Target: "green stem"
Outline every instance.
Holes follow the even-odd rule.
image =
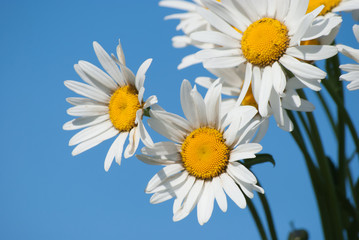
[[[322,183],[318,170],[314,164],[305,144],[303,135],[300,130],[300,127],[291,111],[287,111],[290,118],[294,125],[294,129],[291,133],[292,137],[296,142],[302,153],[304,157],[308,170],[312,183],[318,206],[322,224],[322,226],[325,238],[327,240],[333,239],[334,235],[332,232],[332,228],[330,222],[330,218],[328,214],[328,207],[326,202],[325,195],[321,192],[323,188]]]
[[[342,229],[343,231],[341,215],[340,212],[340,207],[336,193],[333,177],[331,172],[330,167],[328,160],[325,155],[324,150],[321,139],[316,122],[312,113],[307,113],[307,115],[311,131],[313,150],[315,151],[321,173],[326,183],[326,187],[328,199],[327,200],[331,210],[330,212],[331,218],[333,224],[332,226],[335,230],[335,239],[343,239]]]
[[[346,123],[348,127],[350,132],[353,139],[353,143],[355,144],[357,154],[358,154],[359,157],[359,138],[356,130],[351,118],[346,110],[346,109],[343,102],[335,93],[335,92],[327,81],[323,81],[322,83],[327,90],[330,95],[337,105],[337,107],[342,109],[343,111],[344,116],[343,116]]]
[[[254,205],[251,200],[252,199],[247,199],[247,204],[249,209],[256,224],[262,240],[266,240],[268,239],[265,232],[264,227],[256,209]]]
[[[351,192],[351,194],[353,198],[356,211],[355,213],[356,215],[357,221],[359,221],[359,199],[357,199],[357,196],[355,192],[355,189],[352,177],[349,166],[349,161],[348,164],[346,166],[346,174],[348,178],[349,185]]]
[[[329,120],[329,121],[334,133],[335,133],[335,134],[338,139],[338,135],[335,122],[331,112],[326,101],[322,95],[321,92],[316,92],[317,96],[319,99],[324,109]]]
[[[272,215],[269,205],[268,201],[265,194],[259,194],[260,200],[262,204],[263,208],[265,212],[266,218],[270,232],[270,233],[272,240],[278,240],[276,232]],[[259,181],[258,184],[259,185],[260,185]]]
[[[338,55],[335,55],[326,61],[326,68],[328,75],[328,84],[334,91],[336,96],[342,103],[343,107],[337,105],[337,114],[338,118],[337,129],[338,151],[338,159],[339,165],[338,169],[339,189],[345,189],[346,160],[345,151],[345,125],[344,116],[345,114],[343,110],[345,109],[343,85],[339,78],[341,74],[341,69],[340,71],[339,64],[340,66]]]

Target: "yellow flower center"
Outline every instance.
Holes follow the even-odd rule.
[[[301,41],[301,45],[321,45],[318,39],[313,39],[311,40]]]
[[[222,134],[218,130],[207,127],[203,127],[195,130],[188,135],[182,145],[182,149],[181,154],[184,167],[188,171],[190,175],[194,176],[199,179],[208,180],[218,176],[226,170],[229,160],[229,153],[230,151],[226,144]]]
[[[309,3],[307,11],[307,13],[311,12],[317,8],[322,5],[324,5],[324,7],[320,14],[318,14],[322,16],[329,12],[331,12],[333,8],[337,7],[341,2],[343,0],[310,0]]]
[[[258,105],[255,99],[253,94],[251,84],[250,86],[241,104],[241,105],[246,106],[244,105],[249,105],[254,107],[258,109]]]
[[[131,130],[135,125],[136,114],[137,110],[141,108],[141,105],[138,99],[138,91],[133,86],[127,85],[126,86],[118,88],[113,94],[110,101],[109,106],[109,113],[110,119],[115,128],[121,132],[127,132]]]
[[[243,54],[247,61],[255,65],[262,67],[269,66],[280,59],[284,55],[289,45],[290,40],[288,36],[288,28],[279,21],[275,19],[269,18],[263,18],[251,24],[245,31],[242,38],[241,42],[241,46]]]

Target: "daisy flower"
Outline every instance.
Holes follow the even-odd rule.
[[[198,221],[202,225],[210,219],[213,209],[215,199],[223,212],[227,211],[227,202],[225,193],[241,208],[246,208],[246,202],[244,194],[250,198],[254,197],[253,190],[263,194],[264,190],[256,184],[257,180],[253,174],[237,160],[251,158],[263,148],[257,143],[249,143],[261,121],[253,119],[257,112],[256,108],[249,106],[238,107],[224,117],[220,118],[221,104],[221,85],[218,80],[211,86],[204,99],[195,88],[193,89],[188,81],[184,80],[181,87],[181,103],[183,111],[187,119],[163,110],[150,110],[151,117],[148,122],[153,129],[174,142],[162,142],[156,143],[151,147],[145,147],[141,150],[143,154],[136,157],[147,164],[160,165],[166,165],[149,182],[146,188],[146,193],[153,193],[150,202],[154,204],[160,203],[175,197],[173,208],[173,220],[178,221],[186,218],[196,205]]]
[[[197,7],[202,8],[206,8],[200,0],[187,1],[181,0],[163,0],[159,2],[159,6],[172,8],[184,11],[186,11],[182,13],[178,13],[170,15],[165,17],[165,20],[174,19],[179,19],[180,23],[178,24],[176,29],[177,31],[181,30],[185,35],[176,36],[172,38],[173,47],[178,48],[183,48],[191,45],[201,49],[213,48],[215,46],[210,43],[205,43],[196,41],[190,38],[189,35],[194,32],[201,31],[210,30],[214,30],[211,26],[197,11]],[[194,53],[190,55],[186,56],[178,67],[178,69],[182,69],[187,67],[202,62],[196,58],[195,59]]]
[[[120,42],[117,48],[118,59],[110,57],[98,43],[94,42],[93,44],[95,52],[102,66],[108,72],[106,73],[97,67],[86,61],[79,61],[79,63],[74,65],[75,70],[85,83],[69,80],[64,83],[66,87],[84,97],[73,97],[65,99],[71,104],[75,106],[68,109],[67,113],[72,116],[79,117],[64,124],[63,130],[75,130],[85,128],[70,138],[69,145],[72,146],[77,145],[72,152],[74,156],[94,147],[104,141],[116,136],[116,138],[109,150],[105,159],[104,168],[108,171],[114,159],[120,165],[123,150],[126,139],[130,140],[124,152],[124,158],[132,157],[138,146],[140,138],[147,146],[153,143],[144,126],[142,119],[145,110],[157,102],[156,96],[150,96],[147,100],[143,102],[145,74],[153,59],[146,60],[140,67],[136,76],[125,65],[125,59]]]
[[[290,78],[287,83],[285,89],[281,97],[273,88],[267,105],[267,115],[261,116],[264,120],[259,129],[256,137],[252,142],[259,142],[265,134],[268,128],[269,123],[268,119],[272,114],[276,121],[278,127],[286,131],[293,131],[293,124],[287,114],[287,110],[310,112],[314,110],[314,105],[299,96],[295,90],[306,87],[294,78]],[[224,69],[208,69],[210,72],[223,81],[222,93],[235,98],[230,98],[224,99],[222,104],[227,112],[238,104],[237,100],[243,86],[245,76],[245,72],[242,64],[240,67]],[[252,86],[250,86],[245,96],[240,104],[244,106],[249,105],[258,109],[259,92],[254,92]],[[207,77],[198,77],[195,81],[197,84],[210,89],[211,84],[217,80]]]
[[[336,47],[325,45],[309,45],[301,46],[300,41],[316,39],[328,31],[328,26],[312,26],[313,21],[323,8],[322,6],[307,14],[308,0],[261,0],[259,4],[255,4],[251,1],[234,1],[234,8],[226,4],[211,0],[202,0],[209,9],[201,9],[197,10],[209,23],[221,32],[209,31],[196,32],[191,34],[192,39],[204,42],[213,43],[220,47],[202,50],[195,55],[202,60],[205,68],[230,68],[244,64],[246,68],[246,75],[241,93],[239,97],[239,103],[243,99],[251,83],[254,92],[259,92],[258,106],[261,116],[267,115],[267,105],[273,88],[281,96],[285,90],[287,81],[286,71],[290,72],[302,83],[313,90],[317,91],[321,89],[320,82],[327,74],[319,68],[300,60],[310,61],[326,59],[338,53]]]
[[[196,46],[200,48],[203,48],[207,45],[200,42],[194,41],[187,36],[196,31],[210,30],[210,24],[198,14],[196,10],[197,6],[204,7],[200,0],[193,0],[192,2],[180,0],[163,0],[159,2],[159,5],[163,7],[167,7],[182,10],[187,12],[173,14],[165,17],[165,20],[172,19],[179,19],[180,22],[175,30],[182,30],[185,35],[181,36],[175,36],[172,40],[174,48],[182,48],[187,46],[192,45]]]
[[[358,90],[359,88],[359,64],[345,64],[340,66],[340,68],[344,71],[349,72],[349,73],[341,75],[340,78],[342,80],[350,81],[350,84],[346,85],[349,90]],[[338,48],[341,53],[350,58],[354,60],[358,63],[359,63],[359,49],[354,49],[350,47],[343,45],[337,45]],[[359,42],[359,25],[354,25],[353,27],[353,31],[357,41]]]

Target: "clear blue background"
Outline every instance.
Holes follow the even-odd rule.
[[[208,75],[199,65],[179,72],[176,68],[182,57],[193,52],[194,48],[172,49],[170,38],[176,34],[175,28],[177,21],[163,21],[164,16],[177,11],[158,7],[158,1],[149,0],[127,1],[120,0],[114,1],[36,1],[2,0],[0,4],[0,100],[1,106],[0,131],[0,239],[10,240],[15,239],[155,239],[259,239],[258,232],[248,209],[241,210],[230,201],[227,213],[222,213],[216,206],[210,221],[204,227],[198,224],[195,210],[184,221],[172,223],[172,200],[158,205],[151,205],[144,189],[149,179],[158,171],[158,167],[145,165],[134,157],[123,161],[121,166],[114,164],[108,173],[103,170],[103,163],[108,149],[112,141],[108,141],[76,157],[71,156],[72,147],[68,147],[68,141],[75,132],[62,131],[62,124],[72,118],[65,113],[69,105],[64,98],[76,95],[64,87],[63,80],[80,80],[72,67],[79,60],[86,60],[100,66],[92,49],[92,41],[96,40],[109,52],[115,52],[117,41],[121,38],[129,67],[136,72],[141,63],[148,58],[154,59],[146,79],[146,97],[154,94],[158,96],[161,105],[170,111],[182,115],[179,97],[180,84],[185,77],[193,82],[195,76]],[[299,228],[308,229],[312,239],[322,239],[321,227],[316,203],[302,156],[289,134],[277,128],[272,120],[271,127],[262,143],[265,153],[273,154],[278,164],[273,168],[271,164],[256,165],[253,170],[264,186],[272,209],[279,238],[286,239],[290,229],[290,220]],[[336,157],[335,142],[322,112],[319,108],[316,113],[321,130],[329,133],[323,137],[331,155]],[[345,15],[345,21],[338,42],[358,47],[351,30],[353,22],[349,15]],[[346,92],[348,108],[357,126],[359,122],[358,106],[359,92]],[[358,164],[353,164],[354,174],[358,175]],[[151,131],[156,142],[163,139]],[[254,196],[254,203],[259,207],[258,196]]]

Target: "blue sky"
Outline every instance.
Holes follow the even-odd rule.
[[[146,96],[157,95],[160,104],[169,111],[182,115],[178,91],[184,77],[192,82],[198,75],[209,75],[199,65],[180,71],[176,68],[183,56],[193,52],[194,48],[174,49],[170,40],[175,34],[176,21],[164,21],[163,17],[175,11],[159,7],[156,1],[141,0],[137,1],[68,1],[33,1],[3,0],[0,4],[0,80],[2,84],[0,96],[2,107],[0,122],[0,238],[9,240],[16,239],[144,239],[184,239],[260,239],[248,209],[241,210],[229,200],[229,209],[224,215],[216,205],[211,220],[204,226],[199,226],[195,210],[186,219],[176,223],[172,222],[172,200],[155,206],[149,203],[150,196],[143,193],[148,181],[160,168],[146,165],[134,157],[123,161],[121,166],[113,165],[108,173],[103,170],[103,163],[108,149],[112,141],[108,141],[76,157],[71,156],[72,148],[68,146],[68,141],[75,132],[62,131],[62,124],[72,118],[65,113],[69,105],[64,98],[76,95],[63,85],[64,80],[80,80],[72,66],[80,60],[86,60],[100,66],[92,47],[92,42],[97,41],[109,52],[114,52],[120,37],[124,49],[128,66],[135,72],[142,62],[148,58],[154,59],[146,78]],[[272,154],[278,163],[274,168],[268,163],[252,168],[264,187],[272,209],[279,239],[286,239],[292,220],[297,228],[304,228],[309,231],[312,239],[322,239],[319,216],[316,209],[316,203],[302,156],[289,134],[277,128],[272,120],[270,129],[262,142],[263,152]],[[354,21],[346,14],[338,42],[357,47],[351,29]],[[359,92],[346,92],[347,108],[358,127],[359,117],[357,105],[359,101]],[[323,111],[319,109],[315,112],[321,131],[328,132],[329,125],[323,116]],[[333,135],[327,132],[323,137],[331,155],[336,156]],[[164,139],[150,131],[155,141]],[[358,164],[353,164],[354,174],[358,175]],[[258,205],[258,195],[253,202]]]

